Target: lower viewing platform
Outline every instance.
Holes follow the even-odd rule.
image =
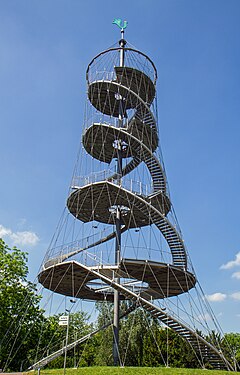
[[[121,279],[121,284],[148,300],[165,298],[179,295],[193,288],[196,282],[195,276],[190,272],[178,267],[168,264],[148,260],[126,259],[122,259],[119,266],[113,265],[100,265],[87,268],[75,260],[54,264],[41,271],[38,276],[39,282],[46,288],[63,295],[89,300],[104,300],[113,301],[114,290],[111,286],[104,283],[100,280],[96,280],[95,276],[91,274],[91,270],[95,270],[113,280],[117,277]],[[120,300],[125,298],[120,292]]]

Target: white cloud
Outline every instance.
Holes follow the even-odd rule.
[[[232,274],[232,276],[233,278],[240,279],[240,272],[236,272]]]
[[[230,269],[236,266],[240,266],[240,253],[239,251],[236,255],[235,260],[230,261],[225,264],[224,264],[219,268],[222,269]]]
[[[239,301],[240,299],[240,292],[234,292],[236,293],[232,293],[230,296],[232,299],[237,300]]]
[[[20,232],[12,233],[11,236],[10,236],[13,241],[14,244],[19,245],[29,245],[33,246],[37,244],[39,240],[39,237],[33,232],[27,231],[24,231]]]
[[[6,228],[2,225],[0,225],[0,238],[1,238],[5,236],[11,235],[12,231],[10,229]]]
[[[34,246],[38,243],[39,239],[39,238],[36,233],[29,231],[22,231],[14,232],[10,229],[5,227],[2,225],[0,225],[0,238],[7,237],[12,241],[14,245],[18,245],[25,246],[25,245]]]
[[[211,302],[221,302],[225,300],[227,296],[227,295],[223,293],[218,292],[210,295],[206,295],[207,300]]]

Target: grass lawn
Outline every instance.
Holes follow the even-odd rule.
[[[118,375],[126,374],[127,375],[172,375],[226,375],[231,373],[227,371],[211,370],[189,369],[170,368],[160,367],[157,368],[155,367],[149,368],[151,367],[126,367],[122,368],[108,367],[84,367],[76,369],[66,369],[66,375]],[[41,375],[59,375],[63,374],[63,369],[57,369],[51,370],[45,369],[47,370],[41,370]],[[236,372],[238,373],[233,374],[240,374],[240,372]],[[32,371],[29,375],[34,373]],[[37,374],[37,371],[34,372]]]

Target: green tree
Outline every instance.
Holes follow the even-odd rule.
[[[97,346],[97,352],[94,361],[96,365],[102,366],[106,366],[113,365],[112,347],[113,339],[113,330],[111,326],[106,328],[98,333],[95,342]],[[101,328],[110,322],[113,318],[113,304],[108,302],[97,302],[96,307],[99,312],[97,323],[97,328]]]
[[[139,308],[131,313],[125,318],[121,321],[120,330],[120,356],[124,362],[126,366],[143,366],[143,355],[144,339],[153,321],[150,315],[143,310]]]
[[[166,366],[177,367],[179,368],[184,367],[195,368],[199,366],[195,355],[189,344],[171,329],[161,327],[156,321],[148,331],[144,338],[143,357],[143,366]]]
[[[224,335],[224,337],[222,341],[222,346],[223,350],[226,355],[228,359],[233,365],[237,367],[237,368],[239,372],[240,366],[240,333],[228,333]]]
[[[27,253],[23,252],[15,247],[11,249],[6,245],[4,241],[0,239],[0,367],[5,369],[18,370],[22,367],[26,368],[32,360],[33,351],[32,350],[36,345],[40,328],[44,319],[43,312],[39,306],[40,298],[36,292],[36,286],[31,282],[27,280],[28,271],[27,262]]]
[[[121,362],[126,366],[163,366],[168,365],[174,367],[186,367],[193,368],[199,366],[196,356],[188,343],[172,330],[161,326],[159,321],[155,319],[147,312],[140,308],[138,308],[120,321],[120,346],[119,346]],[[100,365],[112,365],[112,347],[113,335],[112,326],[98,333],[97,349],[97,354],[95,358],[95,364]],[[98,323],[100,327],[107,323],[112,317],[112,304],[106,303],[98,303],[99,312]],[[122,307],[125,304],[121,303]]]
[[[57,314],[47,318],[44,323],[39,340],[37,359],[39,360],[56,351],[63,348],[66,342],[66,326],[59,326],[59,317],[63,314]],[[80,312],[70,313],[69,325],[68,344],[72,343],[88,334],[93,330],[92,323],[88,323],[89,316],[86,312],[78,311]],[[84,360],[84,365],[88,365],[93,363],[93,347],[90,350],[91,340],[90,343],[83,343],[68,351],[67,356],[67,367],[72,367],[79,363],[80,359]],[[64,356],[62,355],[48,364],[48,368],[58,368],[63,366],[63,360]]]

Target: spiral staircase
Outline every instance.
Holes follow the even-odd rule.
[[[217,369],[233,370],[233,366],[226,358],[218,346],[207,341],[201,333],[180,317],[170,313],[167,309],[158,306],[154,301],[166,299],[186,293],[195,287],[197,281],[193,270],[178,226],[169,219],[169,215],[172,211],[172,206],[168,192],[166,177],[163,164],[158,152],[159,148],[159,140],[156,114],[153,109],[156,98],[156,68],[150,59],[140,51],[127,47],[123,34],[118,46],[107,50],[96,56],[89,65],[87,70],[88,100],[91,107],[97,114],[97,121],[92,121],[83,132],[82,144],[88,156],[104,165],[116,164],[115,172],[108,169],[104,172],[89,174],[82,177],[75,176],[67,202],[67,208],[76,220],[85,223],[95,222],[106,225],[113,229],[110,233],[96,240],[89,241],[82,246],[63,247],[60,252],[46,258],[38,277],[41,284],[46,288],[66,296],[94,301],[105,300],[114,302],[116,331],[118,328],[118,311],[119,299],[134,302],[137,307],[142,307],[163,324],[177,333],[190,344],[203,367],[207,363]],[[165,240],[170,250],[171,259],[167,262],[144,258],[140,259],[123,257],[121,251],[121,240],[124,233],[153,225]],[[109,241],[115,241],[115,260],[110,264],[99,258],[92,259],[91,264],[85,260],[91,256],[91,250],[99,245],[106,246]],[[133,172],[144,165],[151,179],[150,187],[146,187],[143,182],[129,179]],[[97,70],[98,63],[113,53],[118,56],[119,62],[113,61],[111,70]],[[130,56],[135,56],[147,62],[151,69],[145,69],[145,65],[131,63]],[[97,74],[92,73],[93,66]],[[44,364],[48,363],[48,359],[44,359]],[[75,258],[80,254],[82,258]]]

